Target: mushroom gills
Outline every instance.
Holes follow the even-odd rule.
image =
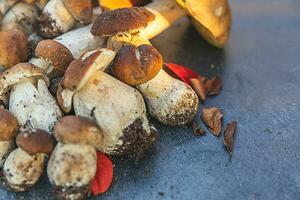
[[[87,117],[95,120],[104,133],[104,137],[103,146],[98,147],[99,150],[109,154],[126,154],[137,153],[132,151],[140,141],[143,137],[144,142],[152,143],[155,139],[153,130],[149,125],[146,115],[146,107],[142,96],[137,90],[125,84],[105,73],[101,71],[96,71],[89,81],[83,88],[74,95],[73,100],[74,108],[76,115]],[[141,148],[144,144],[139,144]]]
[[[163,123],[169,125],[177,126],[178,125],[183,125],[190,122],[195,116],[197,112],[198,108],[198,98],[196,94],[190,86],[179,80],[173,78],[169,75],[162,69],[155,78],[143,84],[137,86],[137,88],[143,95],[146,101],[150,114],[157,119]]]
[[[37,81],[37,85],[36,87],[32,80],[28,79],[13,86],[10,96],[9,108],[10,112],[16,116],[20,124],[24,128],[38,128],[43,129],[51,133],[55,124],[62,116],[62,114],[55,100],[51,95],[46,85],[45,81],[41,79]]]
[[[4,175],[4,185],[9,189],[13,191],[24,191],[38,181],[39,178],[42,174],[44,166],[45,154],[40,153],[34,155],[30,155],[24,151],[20,148],[17,149],[10,153],[8,157],[5,162],[3,169]]]

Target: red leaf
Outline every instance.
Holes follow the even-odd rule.
[[[93,195],[98,195],[107,191],[109,188],[112,182],[113,176],[113,165],[111,160],[104,154],[100,152],[97,152],[97,169],[96,174],[93,180],[92,181],[91,187],[91,191]]]
[[[181,80],[190,85],[191,82],[190,81],[191,78],[198,78],[199,76],[200,75],[196,72],[188,68],[177,64],[171,63],[165,63],[165,66],[175,74]]]

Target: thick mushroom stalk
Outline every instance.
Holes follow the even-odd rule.
[[[14,142],[14,138],[17,134],[18,133],[19,125],[17,120],[11,113],[6,110],[2,108],[0,108],[0,127],[1,131],[0,140],[0,169],[1,167],[2,169],[4,162],[9,154],[15,147]]]
[[[150,113],[153,116],[163,123],[165,124],[174,126],[186,124],[193,120],[197,112],[198,108],[198,98],[196,94],[192,88],[183,82],[173,78],[166,72],[162,68],[156,77],[145,83],[137,86],[137,89],[141,92],[145,99]]]
[[[55,137],[59,142],[56,146],[50,158],[47,168],[47,173],[50,181],[54,187],[54,192],[56,199],[65,200],[69,199],[76,200],[86,199],[90,192],[90,184],[96,173],[96,154],[95,147],[102,143],[102,132],[95,122],[85,118],[73,116],[67,116],[62,119],[55,127],[54,133]]]
[[[55,100],[52,96],[48,90],[49,81],[45,74],[44,74],[43,70],[29,63],[21,63],[7,70],[1,74],[0,89],[1,99],[6,92],[10,91],[9,107],[9,111],[13,113],[17,118],[20,124],[24,128],[38,128],[46,130],[51,133],[56,122],[61,118],[62,114]]]
[[[54,40],[58,42],[67,47],[75,58],[79,56],[82,52],[88,51],[96,49],[100,47],[104,47],[106,44],[106,39],[104,38],[97,37],[93,36],[90,32],[91,25],[86,25],[86,26],[72,30],[57,37]]]
[[[38,9],[33,5],[28,4],[21,2],[16,4],[5,14],[5,15],[2,21],[2,29],[17,29],[25,33],[27,36],[35,32],[35,25],[38,15]]]
[[[68,111],[72,102],[76,115],[83,116],[95,120],[103,132],[103,144],[98,149],[105,153],[119,155],[128,154],[138,158],[145,149],[154,142],[156,134],[154,129],[150,127],[146,115],[146,109],[144,101],[140,93],[135,89],[123,83],[103,72],[109,65],[114,58],[115,54],[112,50],[105,49],[85,53],[72,63],[67,70],[61,84],[61,88],[58,92],[58,100],[62,108]]]
[[[53,38],[64,33],[68,31],[75,25],[76,21],[78,21],[83,24],[87,24],[91,22],[92,14],[92,5],[91,0],[84,0],[86,1],[78,0],[50,0],[45,7],[39,19],[39,26],[41,35],[42,35],[48,38]]]
[[[136,34],[136,29],[142,29],[154,20],[153,15],[150,11],[140,8],[125,9],[120,9],[102,13],[97,19],[92,29],[92,33],[101,36],[117,36],[107,44],[116,48],[115,51],[119,50],[113,63],[111,68],[112,74],[120,80],[130,85],[135,86],[143,95],[146,101],[147,106],[151,115],[163,123],[169,125],[183,125],[190,122],[195,116],[198,109],[198,97],[191,87],[184,83],[171,77],[161,68],[163,62],[159,52],[152,47],[148,45],[140,45],[140,42],[147,39],[139,40],[124,40],[123,33]],[[124,19],[129,20],[121,26],[119,25]],[[134,19],[139,17],[139,20]],[[105,19],[110,19],[109,22]],[[147,41],[147,44],[151,42]],[[139,47],[132,46],[134,45]]]
[[[45,159],[47,155],[51,153],[54,145],[54,141],[52,137],[46,132],[42,130],[38,129],[33,129],[22,132],[17,136],[16,141],[18,148],[11,152],[5,162],[3,167],[4,183],[7,189],[18,192],[26,191],[36,183],[39,179],[43,172]]]

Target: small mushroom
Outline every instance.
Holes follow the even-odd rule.
[[[211,44],[217,47],[222,48],[226,43],[228,39],[230,31],[232,18],[231,11],[228,0],[200,0],[202,1],[196,0],[176,0],[188,12],[192,19],[194,26],[201,35]]]
[[[137,46],[141,45],[146,43],[147,39],[140,35],[140,30],[144,29],[147,25],[155,19],[155,15],[149,11],[145,8],[139,7],[133,8],[123,8],[117,9],[110,11],[105,12],[99,15],[95,21],[91,29],[91,33],[96,36],[105,37],[110,36],[107,47],[116,50],[127,44],[133,44]]]
[[[162,58],[158,59],[160,54],[152,47],[150,49],[149,45],[143,45],[136,48],[132,46],[128,46],[128,44],[132,44],[131,40],[124,42],[122,36],[120,40],[118,35],[128,34],[126,35],[136,34],[136,31],[146,27],[148,23],[150,23],[154,16],[148,10],[140,8],[123,8],[102,13],[95,22],[91,30],[92,34],[99,36],[116,36],[115,39],[109,39],[108,47],[117,48],[113,50],[119,50],[115,59],[112,65],[112,74],[120,80],[124,81],[128,84],[133,85],[142,93],[146,101],[150,114],[165,124],[174,126],[187,124],[193,120],[198,109],[198,98],[196,94],[190,86],[170,76],[162,69]],[[127,23],[122,23],[123,19],[127,19]],[[141,70],[141,66],[147,66],[145,69]],[[137,16],[139,20],[134,20]],[[138,50],[143,48],[143,51]],[[104,19],[110,19],[108,21]],[[141,77],[145,79],[140,79]]]
[[[91,22],[92,14],[92,0],[86,0],[84,1],[80,0],[50,0],[44,8],[43,12],[39,18],[39,28],[40,34],[48,38],[52,38],[68,31],[75,25],[76,21],[83,24],[87,24]]]
[[[45,74],[44,74],[43,70],[29,63],[20,63],[10,68],[1,74],[0,75],[0,99],[3,99],[5,93],[10,91],[9,107],[9,111],[13,113],[16,117],[23,128],[38,128],[46,130],[51,133],[55,123],[61,118],[62,114],[55,100],[51,95],[47,87],[49,85],[49,81]]]
[[[86,199],[90,192],[90,184],[96,173],[96,155],[95,146],[102,143],[102,133],[96,123],[88,119],[74,116],[68,116],[63,118],[55,127],[54,134],[59,143],[56,146],[49,160],[47,168],[47,173],[50,181],[54,187],[54,194],[56,199],[65,200],[70,200],[68,199],[77,200]]]
[[[17,136],[16,141],[18,148],[11,152],[7,158],[5,162],[3,167],[4,181],[4,185],[10,190],[17,192],[26,191],[36,183],[39,179],[43,172],[45,159],[47,155],[51,154],[54,145],[54,141],[51,135],[44,131],[39,129],[32,129],[30,130],[23,131]]]
[[[4,162],[9,154],[14,148],[15,147],[14,142],[14,138],[17,134],[18,133],[19,125],[17,120],[11,113],[6,110],[2,108],[0,108],[0,128],[1,132],[0,137],[0,168],[2,168],[4,163]]]
[[[103,132],[103,146],[99,149],[103,152],[110,154],[123,155],[128,154],[138,158],[147,147],[154,142],[156,136],[156,132],[153,128],[149,126],[148,120],[146,116],[146,109],[144,101],[140,93],[135,89],[123,83],[103,72],[109,65],[116,55],[113,51],[106,49],[102,49],[86,53],[71,63],[64,76],[57,93],[57,98],[61,108],[68,112],[71,108],[72,102],[76,115],[83,116],[95,120]]]
[[[23,62],[27,60],[29,51],[28,48],[28,43],[26,37],[21,31],[15,30],[8,30],[6,31],[1,31],[0,34],[0,66],[6,69],[11,67],[21,62]]]
[[[5,30],[12,29],[17,29],[21,31],[28,36],[29,35],[35,32],[35,25],[38,15],[38,9],[33,5],[28,4],[21,2],[20,2],[16,4],[4,15],[2,22],[2,26],[1,28]]]
[[[73,59],[74,59],[70,51],[63,45],[53,40],[41,40],[43,41],[39,42],[35,50],[35,54],[36,58],[32,58],[29,62],[43,69],[46,74],[51,78],[55,78],[59,76],[63,76],[64,73],[66,69]]]

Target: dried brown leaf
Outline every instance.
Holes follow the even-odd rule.
[[[202,78],[200,77],[198,78],[192,78],[190,79],[191,85],[194,90],[202,101],[204,102],[206,98],[206,91],[203,81],[202,83]]]
[[[208,96],[212,96],[219,95],[221,91],[223,84],[223,82],[220,76],[215,76],[211,79],[209,79],[205,81],[204,86],[205,84],[206,94]]]
[[[237,122],[235,121],[232,122],[227,124],[226,128],[224,132],[224,144],[226,147],[229,154],[232,155],[233,151],[234,143],[234,139],[235,131],[237,126]]]
[[[206,131],[195,121],[193,121],[192,124],[193,132],[195,136],[201,136],[205,135]]]
[[[222,111],[218,108],[216,107],[208,108],[204,107],[201,114],[201,118],[202,120],[208,128],[210,132],[216,136],[219,136],[221,132],[222,126],[222,121],[223,115]]]

